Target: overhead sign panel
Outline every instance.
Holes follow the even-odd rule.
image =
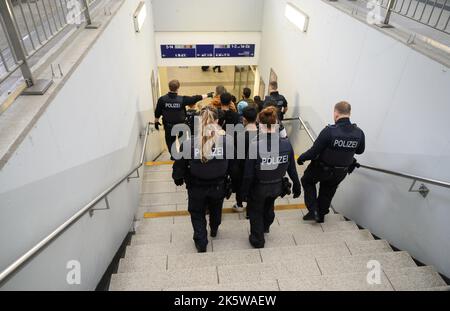
[[[226,44],[222,45],[206,44],[200,44],[198,45],[161,45],[161,54],[162,58],[209,58],[240,57],[255,57],[255,44]]]

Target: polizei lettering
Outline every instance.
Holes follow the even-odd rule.
[[[262,165],[278,165],[288,163],[289,159],[289,156],[287,155],[284,156],[272,157],[263,157],[261,158],[262,162],[261,161]]]
[[[358,145],[358,141],[350,141],[340,140],[336,139],[333,144],[334,147],[347,148],[352,149],[356,149]]]
[[[179,103],[166,103],[165,106],[165,108],[174,109],[181,109],[181,104]]]

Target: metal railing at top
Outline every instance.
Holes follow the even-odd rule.
[[[415,185],[419,182],[430,184],[437,186],[446,188],[450,188],[450,182],[447,182],[428,178],[414,175],[406,173],[389,170],[361,164],[361,168],[386,174],[404,178],[412,180],[413,182],[409,189],[409,192],[416,192],[421,194],[424,198],[428,195],[430,191],[425,184],[421,184],[417,190],[414,189]],[[315,142],[315,138],[304,120],[300,117],[296,117],[292,118],[285,118],[284,121],[300,121],[300,128],[305,130],[306,133],[313,143]]]
[[[140,134],[140,138],[144,137],[144,140],[138,164],[125,174],[122,178],[106,189],[97,196],[90,202],[81,209],[38,243],[16,260],[0,273],[0,285],[7,280],[10,276],[52,242],[52,241],[58,237],[74,224],[83,216],[89,212],[92,217],[94,210],[102,210],[94,207],[100,202],[104,200],[106,205],[106,210],[110,209],[108,198],[108,195],[112,192],[125,181],[130,181],[130,179],[140,178],[139,169],[144,165],[145,157],[148,142],[148,138],[150,131],[154,132],[151,128],[155,123],[147,123],[144,134]],[[136,172],[137,176],[132,177]]]
[[[32,57],[61,33],[70,25],[80,25],[84,22],[88,28],[96,28],[96,25],[92,21],[90,8],[97,0],[0,0],[0,85],[20,69],[23,78],[29,88],[34,86],[34,91],[29,94],[42,94],[48,87],[50,82],[42,83],[39,86],[33,75],[29,62],[30,58]]]
[[[383,8],[387,11],[383,23],[382,24],[387,26],[393,13],[407,18],[448,34],[450,34],[450,0],[365,0],[366,2],[370,2]]]

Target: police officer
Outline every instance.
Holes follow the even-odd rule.
[[[185,124],[189,127],[190,131],[189,136],[191,136],[195,134],[195,123],[196,117],[200,116],[199,115],[199,111],[196,108],[196,104],[192,104],[187,106],[185,122]]]
[[[278,117],[280,122],[283,121],[285,113],[288,111],[288,103],[285,97],[278,92],[278,83],[275,81],[273,81],[269,83],[269,93],[270,95],[265,97],[264,104],[264,108],[268,107],[274,103],[278,110]]]
[[[218,124],[218,110],[209,106],[202,109],[200,116],[201,125],[199,134],[191,137],[192,139],[184,141],[181,150],[183,156],[174,163],[172,176],[176,185],[181,186],[185,182],[188,192],[188,210],[190,214],[194,232],[193,238],[198,252],[206,252],[208,243],[207,232],[206,211],[209,210],[209,219],[210,233],[211,237],[216,237],[221,221],[222,209],[227,190],[226,180],[229,175],[229,161],[227,158],[227,148],[232,142]]]
[[[347,102],[343,101],[335,105],[334,114],[335,124],[327,126],[320,134],[311,149],[302,154],[298,160],[298,165],[303,165],[305,161],[311,160],[311,162],[305,171],[301,180],[305,194],[305,203],[309,211],[307,215],[304,216],[303,220],[315,220],[319,223],[324,223],[324,215],[328,214],[332,199],[339,185],[345,178],[347,174],[351,174],[355,168],[360,166],[354,158],[355,154],[362,154],[365,149],[365,136],[363,131],[354,124],[350,123],[351,105]],[[320,183],[319,195],[317,196],[316,183]]]
[[[176,125],[185,123],[186,113],[186,105],[194,104],[208,97],[213,97],[213,92],[206,95],[196,95],[191,97],[178,95],[178,91],[180,87],[180,82],[177,80],[172,80],[169,84],[169,93],[159,98],[155,112],[155,127],[158,131],[161,124],[160,124],[159,120],[162,115],[163,119],[166,144],[169,152],[172,153],[172,145],[176,140],[176,136],[172,136],[172,128]],[[182,135],[182,132],[179,133],[179,139]]]
[[[242,193],[247,199],[247,209],[250,220],[251,232],[249,239],[251,245],[256,248],[263,248],[265,244],[264,233],[269,233],[271,225],[275,219],[274,206],[275,199],[285,193],[285,176],[287,171],[293,183],[293,190],[294,198],[300,197],[301,189],[300,183],[296,169],[293,149],[288,139],[280,137],[277,128],[277,109],[274,107],[267,107],[259,114],[260,130],[258,138],[249,145],[249,155],[250,159],[246,160]]]

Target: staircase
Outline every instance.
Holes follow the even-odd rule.
[[[241,213],[225,213],[217,238],[210,238],[207,253],[197,254],[192,238],[193,230],[187,212],[187,193],[184,187],[175,187],[171,178],[171,165],[145,167],[140,209],[140,214],[151,213],[170,216],[144,219],[139,224],[124,257],[120,261],[118,272],[111,277],[110,291],[131,291],[136,290],[159,291],[163,290],[190,291],[214,290],[227,291],[280,291],[331,290],[374,290],[379,291],[406,290],[450,290],[444,281],[433,267],[418,267],[409,254],[402,251],[395,252],[386,241],[374,239],[369,231],[359,229],[355,223],[338,214],[328,214],[324,224],[318,224],[301,220],[305,210],[299,208],[304,200],[290,197],[277,200],[276,220],[266,238],[266,248],[259,250],[253,249],[248,242],[249,223]],[[367,263],[376,259],[383,267],[379,284],[370,285],[367,281],[369,270]],[[232,200],[225,202],[224,208],[231,208]],[[169,160],[166,153],[158,160],[163,161]]]

